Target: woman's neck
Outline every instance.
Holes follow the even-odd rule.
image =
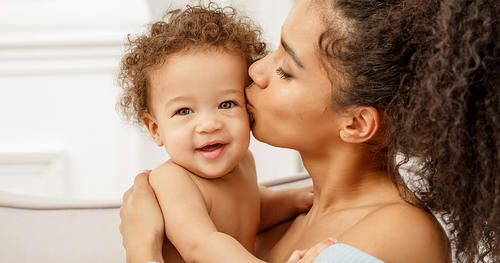
[[[320,214],[324,213],[329,214],[334,211],[339,211],[344,209],[401,201],[401,198],[397,189],[385,171],[380,169],[376,159],[370,151],[365,145],[354,145],[350,144],[337,147],[331,151],[320,154],[315,153],[309,154],[301,152],[304,165],[313,180],[315,198],[312,212]]]

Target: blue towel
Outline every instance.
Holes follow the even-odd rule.
[[[337,243],[325,249],[319,254],[314,262],[317,263],[382,263],[385,262],[377,258],[358,249],[348,245],[347,244]]]

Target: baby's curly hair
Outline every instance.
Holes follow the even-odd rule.
[[[198,5],[194,6],[189,5],[183,10],[175,10],[167,12],[163,19],[150,25],[146,33],[135,38],[128,37],[127,50],[121,61],[121,66],[118,78],[122,93],[119,99],[118,106],[122,114],[129,120],[141,126],[143,114],[148,112],[148,74],[155,67],[164,63],[168,56],[183,51],[202,48],[214,48],[230,52],[235,52],[245,57],[248,66],[252,63],[266,54],[266,45],[261,39],[261,30],[248,17],[238,16],[236,10],[231,7],[220,7],[211,1],[207,6]]]

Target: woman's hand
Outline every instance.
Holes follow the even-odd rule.
[[[322,251],[326,248],[338,242],[336,239],[330,238],[325,241],[319,243],[312,247],[308,249],[300,250],[295,250],[290,257],[287,262],[288,263],[313,263],[316,258],[320,253]]]
[[[145,171],[136,176],[134,183],[125,193],[123,197],[123,203],[120,211],[121,223],[119,227],[127,254],[127,262],[143,262],[152,261],[163,262],[162,255],[162,247],[164,236],[164,225],[162,213],[153,190],[149,184],[149,175],[151,171]]]
[[[290,189],[290,191],[292,191],[291,197],[293,201],[294,206],[298,214],[299,213],[303,213],[308,212],[313,204],[314,195],[313,192],[313,187],[311,186],[307,186],[309,187],[304,187],[300,188]]]
[[[293,218],[294,218],[299,214],[309,211],[313,203],[314,197],[312,187],[313,186],[298,188],[275,190],[271,190],[263,186],[259,186],[259,191],[261,202],[261,218],[259,227],[259,231],[262,231]]]

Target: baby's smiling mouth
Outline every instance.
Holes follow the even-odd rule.
[[[222,155],[226,145],[226,143],[216,142],[212,143],[210,143],[196,149],[196,151],[200,153],[201,156],[207,159],[215,159]]]
[[[197,150],[205,152],[210,152],[215,150],[225,145],[221,143],[216,143],[214,144],[207,145],[205,146],[197,149]]]

